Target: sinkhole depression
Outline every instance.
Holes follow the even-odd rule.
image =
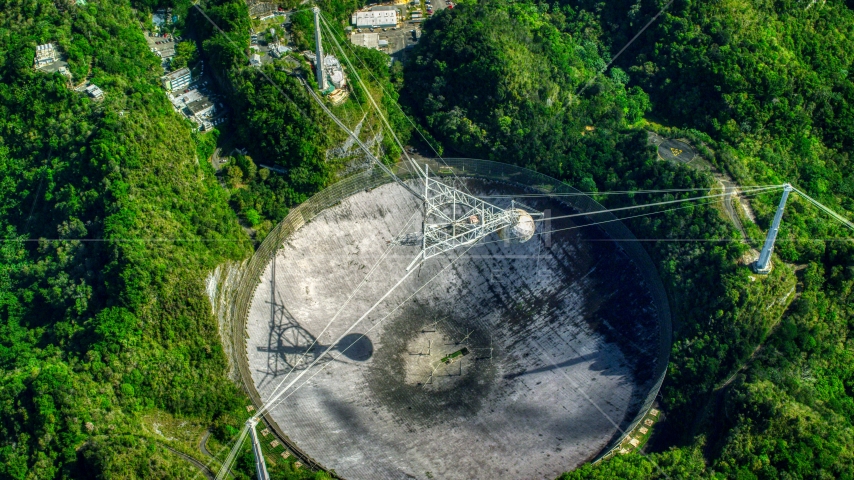
[[[295,450],[346,479],[392,479],[551,478],[607,453],[652,405],[663,379],[670,346],[670,311],[653,263],[628,229],[608,214],[549,220],[566,214],[594,212],[603,208],[584,195],[528,196],[533,193],[578,193],[560,182],[525,169],[481,160],[445,159],[457,176],[444,177],[497,207],[510,208],[512,199],[545,214],[533,237],[524,243],[504,241],[496,233],[473,245],[427,260],[381,301],[402,277],[421,246],[405,234],[420,231],[423,213],[419,200],[385,175],[371,171],[341,180],[291,212],[258,249],[245,309],[244,382],[266,403],[278,386],[306,373],[268,414]],[[379,300],[379,306],[353,326]]]

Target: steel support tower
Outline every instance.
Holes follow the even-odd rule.
[[[758,260],[754,265],[754,272],[761,274],[769,274],[772,268],[771,257],[776,239],[779,229],[783,213],[789,194],[793,189],[790,183],[784,185],[783,193],[771,226],[767,234],[766,239]]]

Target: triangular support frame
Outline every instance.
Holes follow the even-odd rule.
[[[494,232],[515,224],[520,215],[514,201],[511,209],[503,209],[452,187],[436,179],[430,177],[428,167],[426,164],[422,173],[425,180],[424,189],[424,220],[422,224],[422,250],[409,265],[407,271],[433,257],[460,247],[470,245]],[[532,216],[542,216],[542,212],[526,212]]]

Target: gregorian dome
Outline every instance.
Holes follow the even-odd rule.
[[[502,240],[518,243],[523,243],[532,238],[536,230],[536,225],[531,215],[524,210],[516,208],[512,211],[515,214],[513,223],[504,228],[500,229],[497,233]]]

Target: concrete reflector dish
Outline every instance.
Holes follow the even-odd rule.
[[[350,192],[287,235],[273,259],[263,269],[248,307],[246,349],[253,385],[264,402],[293,368],[294,376],[331,346],[330,355],[321,359],[305,376],[298,389],[270,411],[272,419],[301,451],[345,479],[553,478],[599,456],[631,427],[660,386],[669,349],[669,312],[657,279],[635,265],[622,242],[612,242],[599,227],[578,228],[568,219],[538,222],[536,234],[523,244],[489,236],[467,252],[457,251],[431,259],[402,283],[377,309],[348,333],[348,329],[405,274],[405,268],[418,252],[418,244],[394,241],[420,228],[422,209],[414,197],[396,182]],[[503,208],[510,208],[510,195],[530,191],[519,184],[464,178],[465,186],[474,194]],[[576,212],[557,198],[526,198],[524,203],[553,217]],[[325,327],[346,302],[336,321],[324,332]],[[300,356],[314,342],[314,346],[301,363]]]

